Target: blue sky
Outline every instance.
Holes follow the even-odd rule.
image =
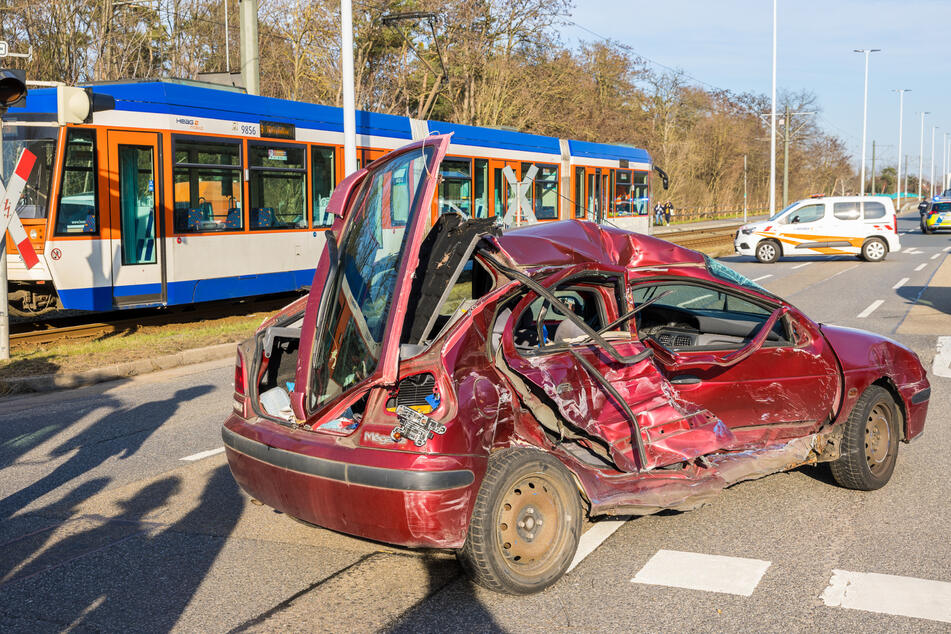
[[[931,111],[925,118],[924,165],[925,179],[929,170],[931,125],[937,125],[935,162],[940,172],[943,132],[951,132],[951,73],[945,29],[951,24],[951,0],[911,0],[778,0],[777,88],[815,92],[822,111],[819,126],[845,140],[855,159],[857,168],[861,149],[864,55],[851,51],[862,48],[884,49],[870,56],[867,165],[870,161],[872,139],[879,145],[877,167],[883,161],[894,165],[898,154],[899,97],[892,89],[910,88],[904,99],[904,128],[902,153],[909,155],[909,171],[917,173],[920,132],[920,111]],[[572,22],[624,44],[643,57],[680,70],[708,84],[738,92],[750,91],[768,95],[771,88],[772,0],[575,0]],[[591,33],[569,23],[561,32],[567,44],[598,39]]]

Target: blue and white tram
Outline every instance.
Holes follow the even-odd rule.
[[[309,285],[324,241],[320,233],[332,223],[325,209],[332,189],[343,178],[342,115],[339,108],[249,95],[239,91],[195,82],[164,80],[93,85],[96,107],[84,125],[56,125],[55,89],[31,90],[24,108],[11,108],[3,123],[3,172],[9,175],[20,149],[26,147],[39,157],[17,209],[41,263],[27,271],[13,244],[8,242],[11,309],[24,315],[57,308],[105,311],[120,308],[184,304],[297,290]],[[481,218],[504,213],[511,192],[502,171],[508,165],[520,180],[532,164],[538,168],[530,198],[539,222],[570,218],[615,218],[620,225],[648,216],[650,157],[645,150],[367,112],[357,112],[358,155],[360,167],[387,151],[433,132],[454,133],[432,214],[453,208]]]

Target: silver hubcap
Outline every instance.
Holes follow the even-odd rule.
[[[760,253],[762,259],[772,259],[775,255],[775,248],[770,244],[766,244],[759,247]]]
[[[891,409],[887,403],[879,402],[872,409],[867,420],[865,432],[865,452],[868,465],[873,474],[877,475],[883,470],[888,459],[891,446]]]
[[[873,260],[877,260],[883,258],[885,253],[885,248],[880,242],[876,241],[868,244],[866,248],[866,253],[868,258]]]

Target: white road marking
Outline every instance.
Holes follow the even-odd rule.
[[[951,336],[942,336],[937,338],[936,347],[936,353],[933,362],[932,373],[938,376],[951,378]]]
[[[909,247],[904,250],[903,253],[910,254],[914,251],[914,248]]]
[[[755,278],[754,278],[750,281],[756,282],[772,277],[772,274],[768,274]]]
[[[821,597],[827,606],[847,608],[879,613],[919,618],[951,623],[951,583],[902,576],[834,570],[830,582]]]
[[[644,566],[631,581],[637,583],[668,586],[745,596],[750,597],[772,562],[754,559],[664,550],[659,550]]]
[[[896,283],[892,288],[894,289],[898,289],[899,288],[909,281],[910,278],[905,277],[907,278],[903,278]]]
[[[926,267],[926,263],[923,263],[919,265],[913,270],[917,272],[920,271]]]
[[[951,252],[951,246],[948,246],[943,249],[944,252]]]
[[[936,253],[929,259],[933,260],[936,259],[942,255],[942,253]]]
[[[866,318],[880,306],[884,303],[884,300],[876,300],[871,304],[867,308],[857,315],[857,318]]]
[[[196,461],[222,453],[226,450],[223,446],[218,448],[201,452],[184,457],[179,460],[183,461]]]
[[[566,572],[570,572],[584,559],[595,550],[609,537],[623,525],[627,521],[617,520],[607,520],[603,521],[599,521],[590,529],[580,537],[575,556],[568,568]]]
[[[809,265],[813,262],[806,262],[792,267],[793,270],[798,269]]]

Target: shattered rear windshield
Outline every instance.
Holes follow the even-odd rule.
[[[766,295],[773,296],[773,294],[767,290],[741,274],[718,261],[713,259],[706,255],[703,256],[705,260],[707,269],[713,276],[747,288],[755,290]]]

